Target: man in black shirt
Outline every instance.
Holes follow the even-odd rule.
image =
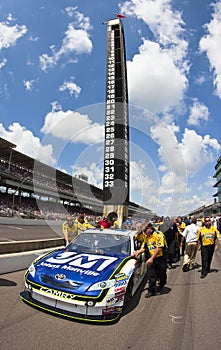
[[[161,224],[159,228],[161,232],[163,232],[165,236],[168,248],[168,268],[171,269],[172,269],[172,264],[174,260],[176,245],[176,241],[178,233],[176,222],[170,219],[165,219],[165,221]]]

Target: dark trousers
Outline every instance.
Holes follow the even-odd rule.
[[[180,234],[178,234],[178,257],[180,260],[180,256],[184,256],[185,246],[185,239],[183,240],[182,247],[181,244],[182,238],[183,236]],[[180,250],[180,245],[181,247],[181,248]]]
[[[168,248],[168,262],[171,266],[174,261],[175,253],[176,245],[176,241],[174,240],[170,242],[170,241],[167,242]]]
[[[211,263],[214,251],[215,245],[210,245],[206,246],[201,246],[201,250],[202,266],[202,270],[201,274],[205,274],[209,272],[210,270]]]
[[[168,256],[166,254],[165,256],[159,257],[154,259],[153,263],[148,269],[149,288],[148,289],[149,291],[154,293],[156,290],[156,283],[158,279],[160,283],[160,287],[162,287],[166,284],[167,280],[167,260]]]

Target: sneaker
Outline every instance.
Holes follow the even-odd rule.
[[[182,268],[183,272],[187,272],[189,269],[189,265],[188,264],[184,264]]]
[[[148,292],[145,296],[145,298],[149,298],[153,296],[156,296],[156,292],[154,292],[148,291]]]
[[[203,273],[203,275],[202,273],[200,278],[205,278],[207,275],[207,273]]]

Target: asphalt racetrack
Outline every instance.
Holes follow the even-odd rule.
[[[45,224],[45,225],[38,226],[30,225],[31,226],[23,225],[19,225],[21,224],[16,225],[12,224],[11,226],[9,222],[9,224],[0,224],[0,243],[5,242],[12,242],[30,240],[36,240],[52,238],[58,238],[63,237],[61,225],[54,225],[49,226]]]
[[[0,276],[0,349],[5,350],[30,350],[67,350],[71,349],[82,350],[92,349],[97,350],[126,350],[130,349],[139,350],[212,350],[221,349],[221,334],[220,330],[221,312],[221,249],[213,255],[212,270],[205,279],[200,279],[201,261],[199,251],[197,255],[197,261],[199,265],[196,269],[184,273],[181,268],[181,261],[176,263],[174,269],[168,271],[168,282],[163,294],[148,299],[144,297],[147,286],[146,281],[134,296],[129,306],[118,323],[110,325],[103,325],[87,324],[61,318],[36,310],[23,302],[18,295],[24,286],[23,278],[25,271],[21,271]],[[23,236],[27,238],[24,231]]]

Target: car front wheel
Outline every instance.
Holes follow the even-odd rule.
[[[133,282],[133,276],[131,276],[129,283],[128,283],[124,298],[124,307],[126,307],[128,303],[132,296]]]

